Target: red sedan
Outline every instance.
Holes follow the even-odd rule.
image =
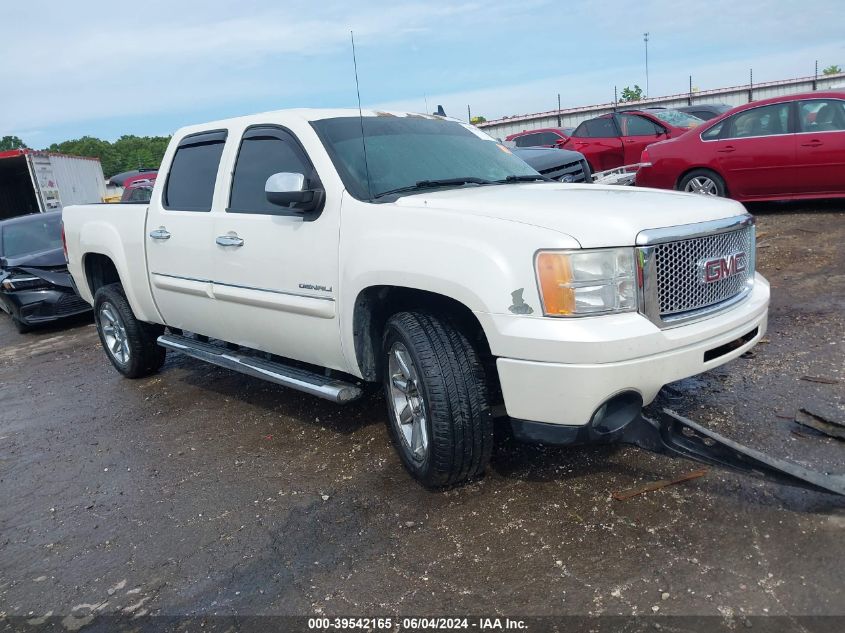
[[[708,122],[695,132],[650,146],[643,152],[635,183],[640,186],[671,189],[748,201],[845,197],[845,91],[825,91],[777,97],[737,107]]]
[[[574,131],[569,139],[560,147],[581,152],[586,158],[593,172],[601,171],[639,162],[643,150],[648,146],[659,141],[679,136],[704,123],[700,118],[672,109],[655,109],[634,110],[604,115],[582,122]]]

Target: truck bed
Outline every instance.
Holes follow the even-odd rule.
[[[64,208],[62,214],[68,257],[68,267],[75,280],[87,279],[85,261],[79,254],[86,253],[85,258],[99,255],[109,258],[114,265],[130,305],[139,319],[149,322],[162,323],[161,318],[155,306],[149,285],[145,249],[146,223],[148,204],[99,203],[84,205],[72,205]],[[93,306],[94,298],[88,285],[77,282],[79,295]]]

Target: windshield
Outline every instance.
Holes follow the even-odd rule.
[[[332,118],[312,122],[349,192],[358,199],[367,200],[398,189],[420,185],[430,187],[441,186],[431,181],[450,180],[456,181],[442,186],[461,187],[465,181],[502,181],[510,177],[540,176],[537,172],[495,140],[471,126],[450,120],[412,116],[363,116],[363,125],[370,182],[368,187],[362,139],[362,120],[357,117]]]
[[[692,128],[696,127],[704,122],[702,119],[682,111],[668,109],[666,110],[661,110],[649,111],[649,113],[664,122],[676,127],[687,128]]]
[[[47,216],[36,214],[25,221],[10,223],[0,227],[1,244],[0,255],[7,258],[13,258],[18,256],[61,248],[61,219],[59,214]]]

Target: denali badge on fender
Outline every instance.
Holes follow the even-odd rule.
[[[701,283],[707,284],[728,278],[746,271],[747,267],[747,257],[745,252],[738,252],[722,257],[718,257],[700,261],[698,265],[702,272]]]

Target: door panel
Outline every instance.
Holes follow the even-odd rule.
[[[796,138],[791,131],[789,102],[744,110],[729,119],[729,128],[723,140],[715,141],[719,167],[726,180],[730,195],[760,197],[794,193],[797,185],[794,166],[796,158]]]
[[[622,134],[623,156],[624,164],[628,165],[640,162],[642,151],[649,145],[661,139],[660,134],[665,130],[646,118],[632,114],[618,114],[617,119]]]
[[[214,190],[226,133],[217,133],[189,136],[181,142],[168,169],[168,179],[151,201],[144,236],[153,296],[165,324],[211,336],[220,336],[219,325],[214,316],[214,305],[211,282],[212,272],[211,244],[214,226],[211,212]]]
[[[796,136],[796,153],[797,192],[805,194],[845,193],[845,101],[834,99],[816,99],[798,102],[798,118],[799,132]]]
[[[565,144],[566,147],[583,153],[590,164],[594,172],[615,168],[624,165],[624,152],[616,123],[611,116],[603,116],[585,121],[579,125]]]
[[[319,215],[306,217],[295,211],[270,205],[264,195],[264,184],[269,175],[280,172],[303,173],[312,186],[319,186],[319,178],[296,141],[289,133],[278,128],[253,128],[245,133],[233,170],[230,207],[215,219],[213,244],[215,309],[225,325],[229,341],[282,356],[341,370],[346,368],[340,345],[340,334],[335,301],[337,292],[340,198],[329,194]],[[219,245],[217,237],[237,237],[241,245]]]

